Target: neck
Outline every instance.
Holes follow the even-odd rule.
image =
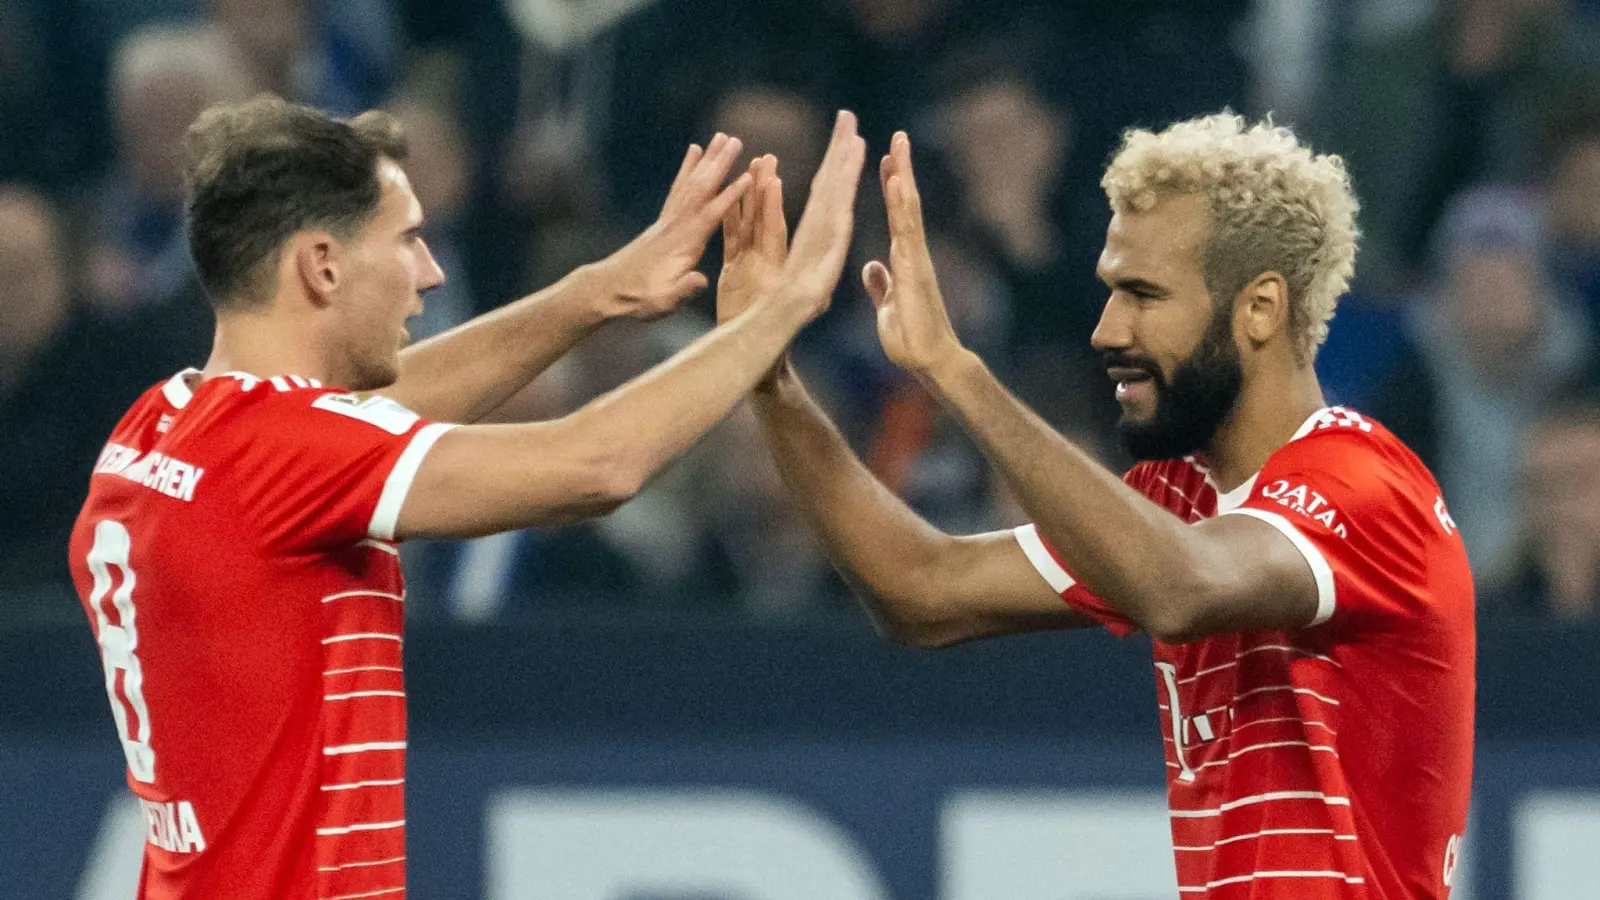
[[[279,375],[297,375],[318,380],[330,386],[340,385],[345,374],[334,364],[321,336],[301,322],[296,322],[281,311],[286,304],[274,303],[260,310],[225,312],[218,315],[212,352],[200,375],[204,380],[229,372],[243,372],[265,379]]]
[[[1259,471],[1271,455],[1287,443],[1310,415],[1326,404],[1313,367],[1309,365],[1294,367],[1287,377],[1248,378],[1230,420],[1218,430],[1206,454],[1212,478],[1221,492],[1233,490]]]

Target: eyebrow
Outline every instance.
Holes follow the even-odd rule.
[[[1169,291],[1164,287],[1148,280],[1135,277],[1126,277],[1109,280],[1102,277],[1102,281],[1114,290],[1119,290],[1139,294],[1162,296],[1168,295]]]
[[[424,219],[417,222],[402,233],[405,237],[421,236],[426,220]]]

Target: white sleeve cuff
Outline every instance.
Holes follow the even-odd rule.
[[[422,428],[413,437],[394,465],[386,480],[368,529],[369,538],[390,541],[394,540],[399,516],[404,502],[422,462],[439,437],[456,425],[448,423],[433,423]]]
[[[1035,524],[1027,524],[1014,529],[1014,534],[1025,555],[1045,581],[1059,594],[1063,594],[1075,585],[1076,581],[1056,560],[1039,535]]]
[[[1253,508],[1238,508],[1227,512],[1222,515],[1245,515],[1268,523],[1284,534],[1299,551],[1311,569],[1317,588],[1317,613],[1308,626],[1315,626],[1328,622],[1335,610],[1335,581],[1330,567],[1320,550],[1292,523],[1278,514]]]

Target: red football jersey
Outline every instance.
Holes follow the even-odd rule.
[[[148,391],[119,423],[101,454],[69,546],[74,580],[101,649],[109,699],[128,764],[128,783],[143,805],[149,823],[139,897],[148,900],[228,897],[237,900],[404,897],[404,787],[406,723],[401,657],[404,589],[393,535],[399,510],[422,459],[448,425],[428,423],[388,399],[360,399],[299,377],[258,378],[236,372],[194,384],[191,369]]]
[[[1299,629],[1219,635],[1180,645],[1153,642],[1178,884],[1183,897],[1319,900],[1447,898],[1467,817],[1474,735],[1475,651],[1474,596],[1465,550],[1433,477],[1389,431],[1351,410],[1335,407],[1319,411],[1244,485],[1220,497],[1201,463],[1191,459],[1138,464],[1124,480],[1189,523],[1219,515],[1248,515],[1270,523],[1292,541],[1312,568],[1319,594],[1315,619]],[[1026,554],[1066,601],[1123,635],[1137,627],[1083,587],[1030,524],[1016,532]]]

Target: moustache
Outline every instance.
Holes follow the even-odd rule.
[[[1106,370],[1115,369],[1133,369],[1140,370],[1149,375],[1151,379],[1159,383],[1163,381],[1160,367],[1153,359],[1139,356],[1122,351],[1106,351],[1101,354],[1102,368]]]

